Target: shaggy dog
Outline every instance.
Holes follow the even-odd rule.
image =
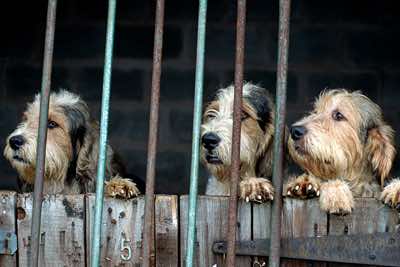
[[[50,95],[48,122],[48,129],[45,160],[44,183],[43,194],[77,194],[95,191],[99,145],[99,124],[91,119],[87,105],[78,95],[62,90]],[[31,191],[34,183],[35,175],[37,138],[39,119],[40,96],[38,93],[32,103],[28,104],[23,116],[22,121],[7,139],[4,155],[11,164],[18,172],[21,184],[21,190],[25,192]],[[105,184],[105,195],[116,197],[129,198],[139,195],[139,191],[135,183],[127,179],[122,178],[118,175],[124,175],[125,171],[118,156],[108,144],[107,149],[107,158],[105,174],[106,179],[113,178]]]
[[[321,209],[330,213],[343,214],[350,213],[354,206],[353,196],[360,197],[378,197],[385,180],[388,176],[396,153],[393,139],[394,131],[384,120],[380,107],[358,91],[352,92],[342,89],[324,91],[315,102],[313,111],[307,116],[292,125],[288,145],[289,152],[293,159],[306,173],[296,178],[291,179],[285,186],[285,191],[288,196],[302,198],[319,197]],[[383,193],[388,199],[392,199],[391,194],[396,190],[387,187]],[[399,184],[391,184],[399,192]],[[385,197],[385,202],[389,201]]]
[[[241,131],[240,158],[240,172],[239,197],[248,201],[262,202],[272,200],[274,191],[271,182],[265,178],[271,177],[272,165],[272,159],[274,124],[274,105],[267,90],[250,83],[246,83],[243,87],[243,101],[241,118],[242,122]],[[202,135],[201,160],[208,170],[212,175],[209,180],[207,186],[206,194],[211,195],[229,195],[230,187],[230,177],[233,113],[234,86],[229,86],[218,91],[213,101],[209,103],[204,112],[202,127]]]

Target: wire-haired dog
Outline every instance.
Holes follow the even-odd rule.
[[[88,192],[94,192],[97,172],[99,128],[97,123],[91,119],[87,105],[78,95],[63,90],[50,94],[48,124],[48,131],[45,157],[44,194],[76,194]],[[22,121],[7,139],[4,155],[19,174],[22,191],[31,191],[35,177],[36,157],[37,137],[39,118],[40,95],[38,93],[32,103],[28,104],[27,109],[24,113]],[[107,196],[130,198],[139,194],[136,184],[128,179],[122,178],[118,175],[124,175],[124,169],[117,155],[109,145],[107,146],[106,179],[112,179],[106,183],[105,192]]]
[[[242,119],[240,153],[240,172],[239,197],[248,201],[253,201],[260,202],[272,200],[274,191],[270,181],[265,178],[271,177],[272,161],[272,149],[274,126],[274,105],[267,90],[247,82],[243,87],[243,99],[241,121]],[[218,91],[213,101],[208,104],[203,115],[202,134],[201,160],[212,175],[209,180],[207,185],[206,194],[211,195],[229,195],[230,187],[230,175],[233,115],[234,86],[229,86]]]
[[[288,182],[284,193],[291,197],[308,198],[319,196],[321,208],[330,213],[346,214],[351,212],[354,206],[353,195],[359,197],[377,197],[383,184],[389,173],[396,153],[393,139],[394,131],[384,120],[380,107],[360,92],[349,92],[343,89],[324,91],[315,102],[313,111],[307,116],[292,125],[288,145],[290,154],[294,160],[306,173]]]

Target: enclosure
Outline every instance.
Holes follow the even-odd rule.
[[[197,178],[199,191],[202,195],[208,174],[196,163],[196,129],[201,111],[201,103],[207,101],[217,89],[234,83],[236,88],[241,88],[244,79],[259,83],[277,95],[279,126],[289,125],[308,110],[313,99],[324,88],[338,88],[360,89],[383,108],[385,118],[395,130],[399,127],[397,98],[399,81],[398,16],[399,5],[397,1],[374,2],[322,1],[247,1],[208,1],[165,1],[147,1],[58,1],[51,0],[24,4],[23,9],[18,3],[2,3],[4,40],[0,43],[0,143],[3,148],[5,139],[18,123],[26,104],[40,88],[42,79],[42,92],[64,87],[78,93],[88,102],[92,113],[102,122],[103,144],[107,143],[107,125],[110,141],[125,159],[129,171],[147,180],[147,195],[136,200],[126,201],[107,199],[95,205],[95,195],[63,196],[44,196],[41,215],[32,213],[32,207],[41,203],[40,194],[19,195],[11,191],[1,191],[0,266],[25,266],[29,263],[40,266],[95,266],[98,260],[102,266],[187,266],[187,258],[193,258],[195,266],[220,266],[234,262],[239,266],[262,266],[268,256],[273,257],[272,266],[280,257],[298,260],[282,259],[281,264],[291,266],[316,265],[336,265],[328,261],[393,266],[399,266],[398,214],[374,199],[357,200],[357,207],[351,216],[341,217],[320,212],[317,201],[283,200],[282,215],[278,205],[239,203],[236,223],[236,200],[220,197],[197,196]],[[0,161],[1,182],[0,188],[16,190],[16,174],[3,157]],[[277,159],[274,181],[281,184],[283,162]],[[32,220],[42,227],[30,237],[32,224]],[[399,165],[396,159],[391,176],[398,176]],[[234,258],[233,247],[236,238],[240,242]],[[281,158],[282,152],[277,149],[276,158]],[[187,195],[191,179],[191,198]]]

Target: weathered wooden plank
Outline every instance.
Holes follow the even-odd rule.
[[[238,222],[237,239],[238,241],[243,240],[251,240],[252,236],[252,232],[251,229],[252,225],[251,214],[251,204],[243,201],[239,201],[238,204],[238,213],[237,218]],[[249,257],[240,256],[242,257],[237,257],[236,261],[236,265],[242,267],[248,266],[252,266],[252,257],[248,256]]]
[[[124,200],[109,198],[104,198],[102,222],[100,261],[100,266],[140,266],[142,261],[142,242],[144,207],[144,198],[141,197],[130,200]],[[95,195],[91,194],[86,197],[87,204],[86,209],[87,218],[86,225],[86,239],[88,257],[87,258],[87,265],[90,266],[91,254],[91,237],[94,215]]]
[[[398,227],[399,217],[398,213],[394,210],[384,205],[379,201],[373,198],[359,198],[355,200],[355,206],[353,212],[349,215],[344,216],[332,215],[329,216],[329,235],[340,235],[363,234],[370,234],[380,232],[392,232],[396,231],[396,227]],[[338,267],[355,266],[350,264],[328,263],[330,267]],[[356,265],[360,267],[364,265]]]
[[[253,240],[260,239],[269,239],[271,234],[270,222],[271,220],[271,203],[257,204],[252,204],[253,214],[252,222],[253,228]],[[262,266],[265,262],[265,266],[267,266],[267,257],[254,257],[253,262],[253,266]]]
[[[290,198],[285,198],[283,207],[282,230],[282,237],[286,238],[297,237],[311,237],[316,236],[327,235],[327,225],[328,221],[327,214],[320,209],[318,199],[301,200]]]
[[[282,238],[310,237],[327,235],[328,219],[327,214],[320,209],[318,199],[302,200],[289,198],[285,198],[282,213]],[[284,259],[281,265],[286,267],[315,266],[321,267],[326,266],[326,263],[320,263],[318,262]]]
[[[155,209],[156,243],[156,266],[164,267],[171,266],[179,266],[178,230],[178,224],[179,220],[178,215],[178,200],[177,196],[157,195],[155,202]]]
[[[329,222],[329,234],[332,235],[360,234],[364,233],[389,232],[393,232],[396,230],[396,226],[398,222],[398,213],[394,210],[386,206],[379,201],[373,198],[360,198],[355,200],[355,206],[353,212],[349,215],[344,216],[330,215]]]
[[[8,191],[0,191],[0,230],[16,234],[16,218],[15,214],[16,210],[16,192]],[[13,255],[0,255],[0,266],[11,266],[9,267],[16,266],[17,253],[16,253]]]
[[[281,232],[282,238],[309,237],[323,235],[327,235],[327,215],[320,210],[318,200],[300,200],[288,198],[285,198],[283,203]],[[271,204],[269,203],[259,205],[253,204],[253,239],[261,239],[270,238],[270,234]],[[283,266],[324,266],[323,264],[309,261],[282,259],[281,264]],[[267,264],[267,258],[257,257],[253,261],[262,265],[263,263]]]
[[[229,201],[228,197],[199,196],[198,199],[196,229],[196,237],[197,239],[195,253],[195,266],[203,267],[204,266],[224,266],[224,257],[220,255],[217,255],[212,252],[212,246],[215,241],[227,240],[228,209]],[[248,240],[251,236],[251,204],[240,202],[238,208],[238,218],[240,222],[237,233],[237,240]],[[185,258],[186,254],[186,246],[188,206],[188,196],[181,196],[180,201],[180,216],[181,257],[181,265],[186,266]],[[250,266],[250,257],[237,256],[237,266]]]
[[[253,239],[265,239],[270,238],[271,231],[270,227],[271,213],[271,203],[267,202],[269,203],[258,204],[254,204],[252,205],[253,213],[253,222],[252,220],[253,228]]]
[[[39,260],[39,266],[85,266],[84,233],[84,202],[83,195],[46,195],[43,200],[42,208],[41,233]],[[29,262],[31,250],[30,241],[32,210],[33,201],[32,194],[20,194],[17,199],[17,214],[19,262],[19,266],[30,266]]]

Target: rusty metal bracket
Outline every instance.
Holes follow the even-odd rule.
[[[377,233],[373,234],[348,235],[344,236],[327,236],[304,238],[282,239],[281,246],[281,257],[288,258],[320,261],[375,265],[390,266],[400,266],[400,233]],[[259,239],[261,240],[244,241],[236,242],[236,255],[257,256],[269,256],[270,239]],[[227,243],[224,241],[213,243],[213,252],[219,254],[226,254],[227,250]]]
[[[17,237],[15,233],[6,231],[0,230],[0,255],[14,255],[17,250]]]

